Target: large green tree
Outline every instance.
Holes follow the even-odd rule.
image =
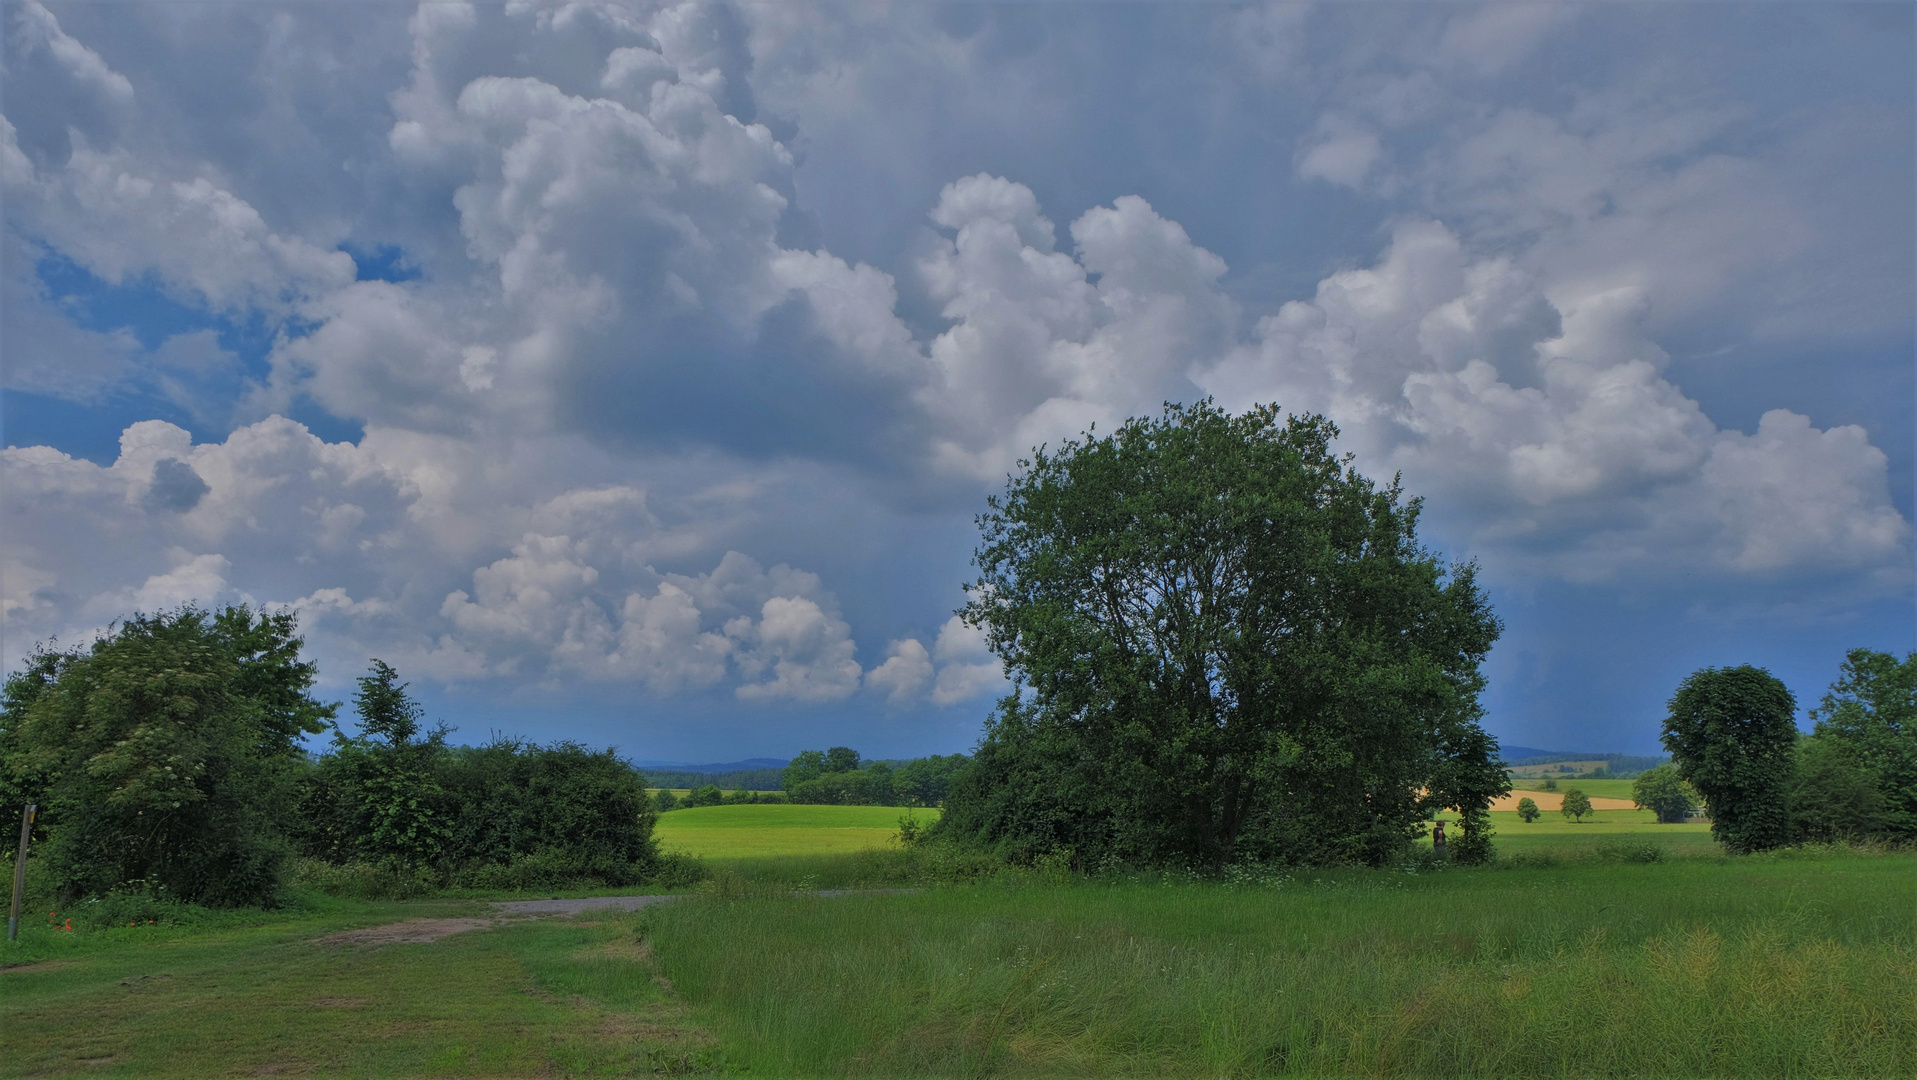
[[[292,787],[302,760],[299,738],[322,730],[333,709],[310,697],[315,665],[301,660],[294,616],[231,606],[215,614],[190,606],[154,615],[134,615],[83,650],[41,650],[7,681],[0,705],[0,753],[11,789],[43,805],[46,842],[40,854],[63,898],[97,894],[121,887],[161,889],[183,899],[223,905],[271,902],[277,890],[294,806]]]
[[[1681,775],[1700,793],[1711,809],[1713,835],[1733,852],[1749,852],[1781,846],[1790,841],[1788,797],[1794,771],[1793,757],[1798,735],[1795,723],[1795,699],[1785,685],[1765,670],[1747,665],[1733,668],[1705,668],[1684,679],[1670,701],[1661,739]]]
[[[1867,772],[1876,779],[1882,806],[1882,831],[1906,837],[1917,837],[1917,652],[1908,653],[1900,663],[1893,654],[1858,648],[1848,654],[1840,674],[1811,715],[1815,722],[1815,737],[1857,769]],[[1833,761],[1822,765],[1826,772],[1839,766]]]
[[[1447,567],[1415,536],[1420,502],[1373,484],[1330,448],[1337,429],[1320,416],[1286,418],[1273,406],[1232,417],[1206,401],[1034,454],[980,518],[979,577],[963,617],[984,632],[1015,684],[992,718],[973,764],[954,783],[940,828],[1017,855],[1069,850],[1082,862],[1223,864],[1244,857],[1304,862],[1381,861],[1402,852],[1436,809],[1460,808],[1474,839],[1459,854],[1488,854],[1487,806],[1510,788],[1493,743],[1479,726],[1480,665],[1500,629],[1468,563]]]

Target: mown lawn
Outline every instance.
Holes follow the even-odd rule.
[[[898,831],[900,816],[910,816],[926,826],[938,820],[938,809],[906,809],[893,807],[768,804],[706,807],[673,811],[660,815],[654,830],[663,850],[691,854],[715,862],[769,857],[843,854],[889,847]]]
[[[328,944],[316,940],[342,930],[411,918],[479,914],[480,905],[321,903],[321,913],[256,913],[208,927],[146,927],[69,935],[33,926],[1,954],[11,967],[0,969],[0,1076],[188,1077],[320,1074],[355,1077],[450,1076],[466,1077],[615,1076],[696,1070],[722,1063],[715,1042],[687,1019],[684,1007],[656,982],[628,919],[522,920],[424,943],[377,946]]]

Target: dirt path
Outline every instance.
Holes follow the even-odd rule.
[[[387,945],[431,942],[466,931],[491,927],[504,920],[479,918],[449,918],[445,919],[415,919],[387,925],[342,932],[317,939],[317,943],[332,945]]]
[[[600,910],[628,911],[683,898],[688,894],[643,895],[493,902],[491,906],[497,914],[491,918],[417,919],[338,933],[318,939],[316,943],[334,945],[381,945],[431,942],[466,931],[490,928],[516,918],[574,915]],[[818,890],[813,894],[825,898],[859,895],[885,895],[918,892],[910,888],[864,890]]]
[[[586,911],[603,909],[634,910],[654,904],[682,898],[685,894],[625,896],[494,902],[493,909],[507,916],[531,916],[576,915]]]

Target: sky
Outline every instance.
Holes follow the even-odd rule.
[[[466,742],[501,733],[611,745],[639,760],[721,761],[847,744],[874,758],[969,751],[1006,680],[976,631],[958,622],[983,503],[1031,448],[1207,395],[1234,412],[1260,402],[1331,417],[1360,469],[1424,499],[1423,539],[1446,559],[1474,559],[1506,631],[1487,662],[1486,727],[1509,744],[1648,754],[1677,681],[1705,665],[1768,666],[1811,708],[1850,648],[1917,649],[1912,523],[1917,432],[1914,19],[1908,3],[1286,5],[1158,4],[297,3],[8,3],[0,84],[1,658],[11,670],[40,643],[81,644],[129,612],[234,602],[294,607],[331,701],[379,656]]]

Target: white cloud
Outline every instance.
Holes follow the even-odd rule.
[[[10,8],[7,78],[53,88],[3,120],[8,387],[88,402],[130,386],[189,409],[197,427],[250,421],[209,442],[164,423],[133,424],[107,467],[37,447],[5,451],[7,642],[95,625],[110,609],[178,597],[295,597],[332,672],[380,654],[445,682],[641,687],[653,695],[725,693],[750,702],[841,702],[862,685],[897,709],[975,701],[1002,683],[997,662],[962,622],[894,641],[868,673],[837,595],[876,588],[858,562],[910,558],[874,539],[903,516],[972,504],[1032,448],[1210,391],[1234,408],[1259,400],[1329,412],[1371,475],[1402,469],[1446,537],[1510,580],[1820,581],[1838,592],[1908,582],[1909,525],[1888,500],[1883,435],[1773,410],[1751,434],[1722,429],[1685,390],[1677,326],[1800,338],[1908,326],[1908,251],[1864,274],[1823,272],[1909,231],[1842,208],[1847,155],[1889,129],[1860,110],[1785,118],[1775,138],[1717,93],[1666,93],[1671,81],[1635,75],[1538,96],[1510,92],[1509,80],[1589,14],[1542,7],[1448,9],[1341,51],[1316,36],[1345,15],[1285,6],[1223,13],[1216,20],[1260,84],[1208,83],[1216,105],[1283,84],[1311,111],[1274,126],[1273,186],[1219,197],[1337,199],[1399,224],[1384,254],[1276,310],[1240,311],[1222,259],[1199,243],[1235,219],[1167,216],[1191,191],[1113,198],[1055,226],[1035,191],[1087,191],[1045,171],[959,176],[943,146],[985,132],[1071,148],[1086,102],[1060,90],[1075,45],[1023,13],[682,4],[653,7],[419,5],[407,50],[360,26],[398,14],[270,13],[245,64],[221,20],[141,11],[118,40],[94,17],[97,52],[32,3]],[[178,332],[150,351],[127,329],[83,329],[34,271],[47,254],[270,335],[270,377],[258,386],[215,331]],[[402,283],[358,280],[341,240],[399,243],[424,276]],[[356,443],[327,442],[283,417],[315,403],[366,431]],[[185,49],[218,40],[223,73],[185,90]],[[819,191],[882,193],[818,228]],[[207,120],[195,111],[250,85],[264,102]],[[893,238],[902,204],[930,212],[922,243]],[[199,380],[243,383],[241,401],[208,398]],[[313,117],[320,94],[352,115]]]
[[[888,703],[896,708],[929,700],[934,706],[945,707],[965,702],[1006,685],[1002,665],[991,653],[982,632],[968,626],[956,615],[943,624],[930,651],[916,638],[899,639],[889,645],[885,662],[864,676],[869,689],[885,693]]]
[[[941,628],[931,655],[940,668],[930,697],[935,705],[947,706],[971,699],[986,691],[999,688],[1005,683],[1002,665],[990,652],[982,632],[965,624],[958,616],[953,616]]]
[[[125,76],[111,69],[97,53],[65,32],[54,15],[36,0],[12,6],[14,32],[9,35],[11,51],[29,55],[38,50],[44,50],[60,71],[77,84],[101,98],[120,106],[132,105],[134,95],[132,85]]]
[[[1320,119],[1314,131],[1301,147],[1297,159],[1297,172],[1302,177],[1354,188],[1360,187],[1382,155],[1382,146],[1376,133],[1347,118],[1328,113]]]
[[[1632,288],[1589,296],[1559,316],[1529,274],[1502,259],[1472,260],[1449,231],[1429,223],[1402,226],[1376,267],[1339,272],[1321,283],[1313,301],[1292,303],[1258,323],[1256,344],[1237,350],[1199,379],[1232,408],[1257,399],[1330,414],[1369,473],[1403,470],[1412,491],[1431,496],[1430,510],[1500,574],[1557,576],[1573,580],[1659,579],[1690,572],[1718,578],[1753,571],[1819,574],[1860,570],[1896,577],[1907,556],[1910,528],[1889,502],[1884,458],[1856,427],[1815,432],[1804,418],[1781,410],[1768,414],[1756,437],[1720,430],[1660,371],[1669,358],[1642,333],[1646,300]],[[1785,506],[1819,507],[1815,526],[1792,520]]]
[[[889,704],[899,706],[916,703],[934,677],[934,668],[928,649],[914,637],[891,642],[887,648],[887,659],[865,675],[868,688],[885,693]]]
[[[947,185],[931,217],[957,235],[937,240],[917,263],[928,291],[954,325],[934,339],[929,351],[943,378],[920,398],[926,410],[943,422],[932,453],[937,467],[961,475],[995,480],[1034,445],[1150,409],[1166,398],[1184,398],[1192,387],[1185,374],[1194,358],[1214,353],[1228,343],[1236,317],[1236,307],[1215,286],[1226,267],[1220,258],[1192,243],[1182,227],[1157,215],[1143,199],[1129,195],[1084,213],[1070,228],[1079,256],[1054,250],[1052,224],[1040,214],[1028,188],[982,174]]]
[[[20,152],[11,124],[0,130],[9,226],[51,247],[106,282],[117,285],[150,273],[180,295],[219,311],[236,312],[251,308],[282,315],[293,305],[351,283],[356,273],[351,256],[272,231],[255,208],[205,177],[171,178],[150,172],[145,163],[123,150],[98,150],[78,142],[63,165],[41,169]]]

